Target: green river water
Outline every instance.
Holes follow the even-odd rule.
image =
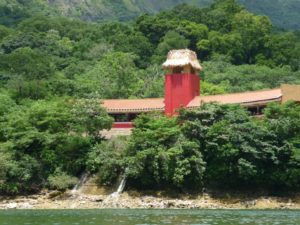
[[[286,210],[279,211],[273,210],[133,210],[135,209],[127,210],[112,209],[110,210],[14,210],[0,211],[0,225],[116,225],[132,225],[173,224],[189,224],[194,225],[198,224],[207,225],[234,225],[238,224],[257,225],[263,225],[267,224],[278,225],[300,224],[300,211]]]

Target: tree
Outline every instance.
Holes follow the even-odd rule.
[[[190,42],[189,41],[189,40],[174,31],[170,31],[164,36],[162,40],[159,44],[152,59],[152,62],[159,64],[163,63],[163,62],[167,55],[170,50],[175,49],[183,49],[187,48]]]
[[[4,38],[9,35],[9,34],[13,32],[13,30],[6,27],[7,26],[0,25],[0,43],[3,39]]]
[[[236,33],[222,34],[218,32],[212,30],[209,34],[208,42],[209,40],[210,51],[216,53],[228,56],[229,57],[231,62],[237,64],[241,64],[243,61],[244,53],[242,49],[243,49],[242,42],[240,34]],[[201,48],[203,44],[204,43],[199,43],[199,48]]]
[[[32,49],[39,48],[44,45],[45,45],[46,39],[45,35],[41,33],[34,33],[30,32],[26,33],[18,31],[15,31],[13,34],[9,35],[4,38],[3,39],[1,43],[1,49],[3,49],[4,53],[8,54],[11,53],[19,48],[25,48],[27,47]]]
[[[99,93],[102,98],[127,98],[136,96],[143,84],[143,82],[140,76],[140,72],[138,68],[134,65],[135,56],[131,54],[127,53],[117,52],[113,52],[115,53],[108,54],[100,61],[95,65],[95,67],[82,76],[77,76],[77,81],[79,90],[81,95],[85,95],[91,93]]]
[[[145,36],[140,32],[135,31],[130,28],[127,32],[117,33],[109,38],[109,42],[114,45],[116,51],[131,53],[139,57],[135,60],[138,62],[138,66],[142,67],[146,67],[149,63],[149,59],[153,53],[153,46]]]
[[[207,82],[218,85],[226,87],[226,92],[242,92],[248,90],[270,89],[278,87],[282,84],[287,83],[299,83],[300,79],[300,73],[291,71],[290,67],[286,67],[280,68],[277,67],[273,69],[266,66],[251,65],[247,65],[235,66],[228,63],[226,57],[220,57],[222,58],[217,58],[212,61],[203,63],[204,68],[207,68],[204,72],[205,77],[204,78]]]
[[[281,105],[275,103],[271,104],[266,108],[264,112],[268,123],[269,129],[276,133],[278,137],[281,142],[292,140],[295,138],[299,138],[300,128],[300,107],[294,102],[288,102],[287,104]]]
[[[77,100],[73,108],[72,113],[73,113],[75,118],[78,118],[75,123],[74,126],[76,126],[80,132],[84,133],[85,131],[87,135],[88,135],[96,142],[97,142],[102,139],[101,138],[100,130],[106,129],[108,130],[111,128],[113,120],[112,118],[108,116],[106,111],[101,105],[101,104],[98,99],[95,99],[91,98],[93,99]]]
[[[0,91],[0,115],[1,117],[7,114],[13,110],[15,106],[16,107],[17,106],[15,101],[12,99],[11,98],[8,94],[2,93]]]
[[[150,116],[148,115],[141,115],[135,122],[135,129],[131,138],[130,137],[127,153],[127,173],[130,184],[139,187],[163,188],[167,187],[185,189],[199,189],[202,185],[202,179],[205,168],[205,164],[201,154],[196,143],[190,141],[180,134],[180,128],[175,118],[171,119],[163,116],[157,115]]]
[[[231,25],[234,16],[238,13],[244,9],[244,7],[236,2],[236,0],[215,0],[213,4],[210,7],[207,13],[207,19],[206,17],[207,23],[209,28],[223,33],[230,32],[232,29],[232,23]]]
[[[175,29],[178,25],[178,21],[174,20],[171,20],[167,19],[160,15],[156,16],[152,16],[145,14],[144,14],[137,19],[135,25],[136,29],[141,32],[149,39],[151,43],[156,44],[158,44],[163,36],[165,36],[168,31],[175,30]]]
[[[162,13],[161,12],[161,16],[169,20],[173,20],[182,21],[184,20],[194,22],[198,24],[199,23],[205,23],[206,21],[207,16],[206,15],[206,8],[195,7],[194,5],[186,4],[187,3],[183,3],[177,5],[173,8]],[[203,5],[205,4],[204,2]]]
[[[177,32],[182,35],[190,41],[190,47],[194,49],[195,49],[196,45],[196,43],[200,40],[209,38],[208,37],[208,27],[204,24],[199,24],[192,22],[186,21],[182,21],[178,26],[176,29]]]
[[[161,65],[158,65],[154,64],[143,71],[144,76],[143,74],[144,85],[142,89],[140,90],[141,94],[140,93],[141,97],[148,98],[156,98],[163,97],[164,95],[164,73],[165,73],[161,67]]]
[[[226,93],[226,87],[225,87],[221,85],[215,85],[205,81],[201,81],[201,94],[202,96],[209,95],[215,95],[222,94]]]
[[[208,154],[206,159],[208,163],[207,170],[207,178],[212,183],[219,185],[228,185],[232,187],[236,187],[240,186],[245,187],[249,185],[254,186],[260,186],[266,188],[274,187],[281,182],[273,180],[273,176],[280,171],[280,173],[284,173],[293,154],[290,146],[286,143],[278,143],[274,134],[269,130],[250,121],[245,123],[237,124],[228,123],[225,119],[223,121],[215,123],[208,132],[206,149]]]
[[[273,67],[275,66],[279,66],[290,65],[293,70],[295,71],[299,69],[300,56],[299,52],[300,46],[298,39],[297,41],[297,37],[294,33],[288,32],[286,33],[279,34],[275,35],[272,35],[270,39],[266,44],[269,50],[266,55],[264,60],[262,61],[257,60],[259,61],[256,63],[263,64]]]
[[[126,170],[124,167],[125,161],[125,150],[127,146],[127,137],[123,137],[119,137],[111,138],[110,140],[101,143],[94,146],[88,154],[88,158],[86,163],[88,170],[92,173],[97,173],[100,179],[101,184],[106,185],[113,185],[121,174],[124,174]]]
[[[239,106],[232,105],[205,104],[198,109],[192,111],[188,110],[182,110],[179,117],[180,124],[183,124],[183,133],[189,140],[198,143],[205,162],[206,162],[205,183],[216,187],[247,188],[261,187],[267,190],[274,189],[276,190],[294,187],[298,187],[300,183],[296,175],[300,173],[299,161],[294,159],[295,154],[290,139],[281,136],[283,132],[287,132],[290,138],[294,137],[291,132],[295,126],[287,122],[290,118],[289,116],[286,122],[280,120],[258,120],[251,118],[245,110]],[[272,115],[276,118],[280,113],[274,112],[287,112],[284,106],[269,106],[266,110],[267,116]],[[290,115],[298,128],[299,120],[299,115],[298,108],[293,108]],[[286,124],[283,129],[277,126],[272,126],[272,124],[277,125]]]
[[[256,16],[253,14],[246,11],[241,11],[234,16],[232,23],[233,31],[241,35],[241,41],[243,48],[244,61],[242,62],[249,63],[255,63],[255,56],[262,52],[265,48],[264,44],[268,39],[272,28],[272,24],[268,17],[264,16]]]
[[[40,100],[26,106],[18,107],[14,110],[6,114],[4,118],[0,120],[0,161],[7,160],[4,169],[0,175],[0,192],[15,194],[26,191],[36,191],[48,184],[45,181],[50,175],[53,186],[54,178],[59,178],[57,171],[61,171],[64,176],[72,176],[77,175],[85,170],[87,155],[93,143],[100,143],[100,141],[95,139],[92,135],[99,134],[102,129],[109,129],[111,124],[112,120],[101,107],[99,102],[97,106],[89,107],[93,104],[83,104],[79,103],[73,107],[73,101],[66,99],[48,101]],[[78,109],[81,105],[82,109]]]
[[[28,47],[23,48],[19,48],[11,53],[6,55],[0,55],[0,59],[1,61],[0,65],[7,70],[14,74],[22,77],[27,80],[41,80],[50,77],[54,72],[54,66],[51,62],[51,58],[47,55],[43,53],[38,50],[34,50]]]

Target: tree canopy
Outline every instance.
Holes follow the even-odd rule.
[[[158,115],[143,115],[135,121],[136,129],[129,141],[125,140],[105,141],[99,131],[111,128],[112,119],[101,105],[101,99],[146,98],[156,98],[164,96],[164,72],[161,67],[168,51],[175,48],[189,48],[197,53],[205,69],[200,75],[202,79],[201,94],[208,95],[273,88],[285,83],[300,84],[300,31],[285,31],[275,28],[268,17],[251,13],[234,0],[216,1],[205,9],[183,4],[154,15],[144,14],[129,23],[110,21],[96,23],[62,17],[44,1],[0,1],[0,193],[12,194],[37,191],[44,187],[63,189],[73,185],[78,175],[84,171],[100,172],[101,181],[110,185],[127,166],[131,187],[196,188],[208,184],[233,186],[249,184],[263,186],[262,180],[266,180],[265,187],[285,186],[298,187],[299,109],[292,103],[282,106],[273,105],[266,108],[266,120],[260,121],[250,118],[244,110],[236,106],[208,105],[191,112],[182,112],[178,119],[171,119]],[[116,8],[120,2],[102,1]],[[171,1],[162,1],[158,4],[171,5]],[[119,17],[125,9],[120,7]],[[58,4],[57,0],[48,2],[52,4]],[[41,10],[48,13],[35,14]],[[109,158],[106,163],[103,158]]]

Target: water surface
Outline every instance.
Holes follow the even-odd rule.
[[[246,225],[263,225],[267,224],[278,225],[293,225],[300,224],[300,211],[286,210],[282,211],[270,210],[133,210],[135,209],[127,210],[112,209],[110,210],[16,210],[0,211],[0,225],[116,225],[143,225],[166,224],[215,225],[237,225],[241,224]]]

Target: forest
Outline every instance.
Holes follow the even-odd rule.
[[[63,16],[89,21],[97,22],[113,20],[119,20],[125,22],[131,21],[137,18],[140,14],[145,13],[154,14],[162,10],[165,10],[173,7],[178,4],[182,4],[186,3],[200,7],[206,7],[212,4],[214,0],[136,0],[84,0],[86,1],[78,0],[0,0],[0,23],[12,25],[18,24],[21,21],[34,15],[57,16]],[[300,16],[299,12],[300,8],[300,0],[236,0],[247,8],[251,12],[261,15],[265,15],[269,17],[273,23],[281,29],[290,30],[295,30],[300,28]]]
[[[191,112],[182,112],[178,118],[171,119],[158,115],[143,115],[135,121],[136,128],[130,140],[105,141],[98,132],[111,127],[112,119],[101,106],[99,99],[163,97],[164,75],[161,65],[170,49],[189,48],[196,51],[205,69],[201,76],[201,95],[210,95],[273,88],[283,83],[300,84],[300,31],[283,31],[275,27],[268,17],[252,14],[234,0],[216,1],[210,7],[202,8],[182,4],[154,15],[143,14],[133,21],[125,23],[116,21],[96,23],[63,17],[36,15],[23,18],[17,16],[8,23],[1,21],[0,34],[0,193],[11,194],[36,192],[43,188],[64,189],[74,186],[79,175],[85,171],[99,174],[100,183],[111,185],[128,166],[129,185],[137,188],[176,187],[182,190],[207,185],[234,187],[252,185],[264,188],[299,188],[299,160],[297,156],[300,146],[300,107],[292,103],[283,106],[271,105],[266,109],[266,118],[262,120],[252,119],[241,107],[209,105]]]

